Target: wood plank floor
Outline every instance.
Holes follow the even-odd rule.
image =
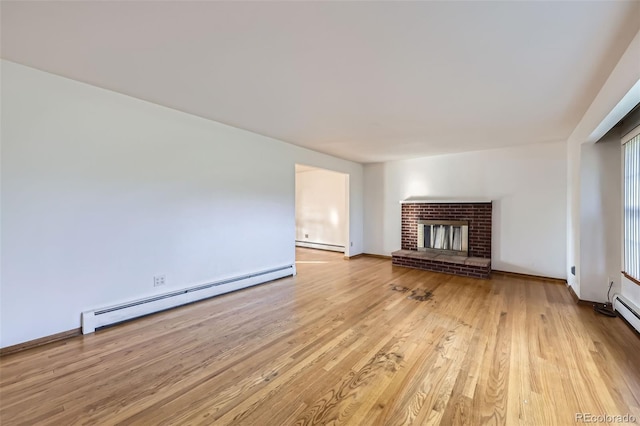
[[[487,281],[395,267],[387,260],[366,257],[347,261],[339,254],[299,248],[297,263],[299,275],[134,321],[84,336],[0,358],[0,424],[117,424],[128,425],[185,424],[283,425],[332,424],[375,425],[425,424],[574,425],[576,413],[634,415],[640,423],[640,339],[621,320],[597,316],[591,309],[574,304],[563,284],[497,275]]]

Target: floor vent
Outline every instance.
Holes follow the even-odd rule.
[[[131,319],[179,306],[266,282],[296,274],[295,265],[286,266],[236,277],[163,294],[104,308],[82,312],[82,334],[93,333],[98,328],[114,324]]]
[[[614,309],[640,334],[640,309],[627,299],[617,294],[614,299]]]

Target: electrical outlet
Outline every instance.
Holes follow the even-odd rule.
[[[353,247],[353,242],[350,242],[350,246]]]
[[[166,276],[164,275],[160,275],[158,276],[154,276],[154,287],[164,286],[166,283]]]
[[[304,234],[305,236],[305,238],[309,238],[309,235],[308,234]]]

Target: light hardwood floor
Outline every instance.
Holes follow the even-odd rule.
[[[346,261],[337,253],[298,249],[299,275],[134,321],[87,335],[0,358],[0,425],[21,424],[140,424],[241,424],[252,425],[331,424],[376,425],[425,424],[574,425],[576,413],[635,415],[640,423],[640,339],[621,320],[597,316],[590,308],[576,305],[563,284],[499,275],[485,281],[395,267],[387,260],[367,257]]]

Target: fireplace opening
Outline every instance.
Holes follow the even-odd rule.
[[[430,251],[442,254],[446,254],[468,256],[468,221],[427,220],[418,220],[417,251]]]

